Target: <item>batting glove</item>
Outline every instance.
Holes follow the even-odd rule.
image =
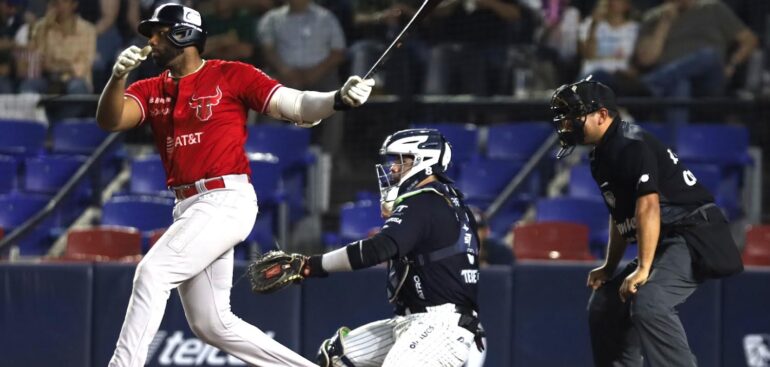
[[[335,99],[334,110],[346,110],[352,107],[357,107],[366,102],[370,94],[375,83],[374,79],[363,79],[357,76],[351,76],[348,79],[340,90],[335,93]]]
[[[113,67],[113,76],[119,79],[124,78],[129,72],[137,67],[144,60],[145,60],[152,50],[152,48],[148,45],[141,49],[133,45],[120,53]]]

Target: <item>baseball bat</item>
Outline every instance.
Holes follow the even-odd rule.
[[[413,16],[382,54],[372,66],[362,79],[367,79],[371,77],[384,63],[391,50],[398,45],[403,38],[404,38],[412,24],[418,22],[433,10],[442,0],[424,0],[420,7],[418,8]]]

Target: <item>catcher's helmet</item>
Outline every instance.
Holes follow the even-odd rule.
[[[380,150],[380,154],[387,161],[391,161],[391,164],[403,164],[403,156],[410,156],[414,158],[411,168],[406,172],[401,172],[398,177],[394,177],[390,170],[390,165],[377,164],[377,169],[382,203],[391,202],[401,195],[411,190],[426,177],[434,175],[444,182],[451,183],[452,181],[445,173],[451,160],[451,146],[440,132],[434,129],[409,129],[399,131],[387,137]]]
[[[582,144],[585,138],[583,129],[585,122],[585,116],[602,108],[617,112],[614,92],[604,84],[594,81],[590,81],[590,77],[575,83],[562,85],[554,92],[550,104],[550,108],[554,115],[553,119],[560,139],[561,149],[557,155],[558,159],[570,154],[576,144]]]
[[[166,25],[172,27],[167,34],[167,38],[172,44],[178,48],[182,48],[190,46],[195,46],[201,54],[204,49],[207,35],[199,12],[191,8],[177,4],[164,4],[156,8],[151,18],[144,20],[139,24],[138,29],[139,33],[149,38],[152,33],[152,26],[157,25]]]

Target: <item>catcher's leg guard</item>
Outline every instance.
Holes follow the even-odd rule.
[[[319,348],[316,358],[319,366],[324,367],[356,367],[344,354],[344,349],[342,343],[342,338],[346,336],[350,331],[350,329],[342,326],[332,338],[324,340]]]

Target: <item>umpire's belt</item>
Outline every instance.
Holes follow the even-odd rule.
[[[246,183],[250,183],[250,179],[248,175],[244,174],[240,174],[238,175],[229,175],[199,180],[194,183],[172,187],[171,189],[178,200],[183,200],[193,196],[213,190],[227,188],[229,182],[231,186],[234,182]]]

